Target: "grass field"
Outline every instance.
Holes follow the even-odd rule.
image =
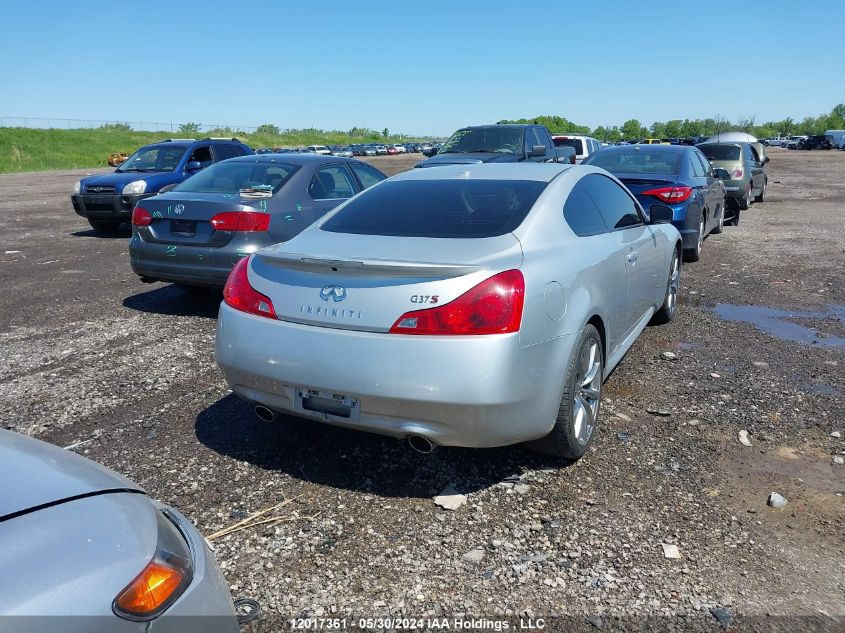
[[[103,167],[107,166],[108,155],[112,152],[125,152],[130,154],[143,145],[166,138],[185,136],[176,133],[135,131],[117,128],[70,129],[0,128],[0,173]],[[305,130],[278,135],[264,134],[238,134],[238,138],[254,148],[280,146],[294,147],[314,144],[343,145],[354,143],[399,141],[398,137],[389,138],[375,137],[351,137],[344,133],[333,133],[316,130]],[[200,133],[192,135],[196,138],[224,135],[216,132]]]

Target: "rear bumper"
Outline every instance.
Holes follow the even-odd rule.
[[[206,286],[224,286],[230,272],[239,259],[252,251],[245,250],[241,252],[232,247],[212,248],[200,246],[191,246],[144,242],[135,232],[130,240],[129,247],[130,263],[133,271],[139,276],[161,281]]]
[[[573,334],[528,347],[519,347],[519,335],[467,336],[415,336],[351,331],[303,325],[253,316],[235,310],[224,303],[220,309],[216,341],[216,359],[236,395],[279,411],[322,422],[397,437],[421,435],[440,445],[486,447],[512,444],[544,436],[551,430],[558,409],[565,365],[578,334]],[[303,388],[354,398],[357,402],[355,415],[348,418],[304,410],[299,394]]]
[[[139,200],[156,195],[154,192],[136,195],[108,194],[104,195],[72,194],[71,200],[74,211],[79,215],[92,220],[113,221],[127,221],[131,220],[132,211]]]

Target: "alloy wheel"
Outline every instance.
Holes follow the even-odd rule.
[[[598,342],[591,337],[582,348],[578,359],[576,390],[572,403],[572,413],[573,435],[580,446],[585,446],[591,437],[596,426],[600,401],[603,374],[601,355]]]
[[[677,295],[679,290],[680,274],[680,261],[677,253],[673,255],[667,287],[667,291],[665,301],[668,316],[671,318],[675,310],[677,302]]]

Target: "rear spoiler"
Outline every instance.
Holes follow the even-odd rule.
[[[343,259],[316,257],[293,253],[281,252],[283,253],[256,253],[253,261],[272,266],[305,272],[317,272],[321,273],[340,272],[346,275],[415,278],[425,277],[446,278],[458,277],[482,270],[483,266],[442,263],[418,262],[395,260],[385,260],[369,258]]]

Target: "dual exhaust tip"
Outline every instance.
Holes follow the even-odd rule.
[[[418,435],[412,435],[408,437],[408,443],[411,448],[421,454],[429,454],[434,450],[435,446],[428,438]],[[275,412],[269,408],[263,405],[255,405],[254,410],[258,418],[265,422],[273,422],[276,416]]]

